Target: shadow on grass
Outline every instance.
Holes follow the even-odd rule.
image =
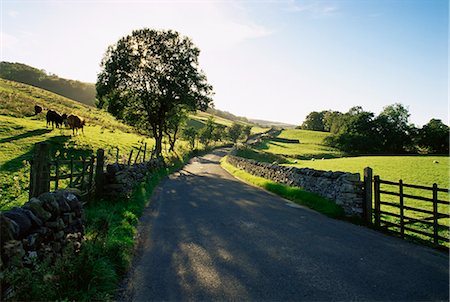
[[[34,130],[23,133],[18,135],[5,138],[2,139],[1,138],[0,143],[5,143],[30,137],[43,135],[52,131],[51,129],[36,129],[38,130]]]
[[[60,136],[49,137],[47,140],[41,141],[49,144],[49,151],[50,159],[69,159],[73,157],[75,159],[87,158],[94,154],[94,150],[91,149],[84,146],[79,146],[74,142],[70,142],[71,136],[60,135]],[[23,168],[24,164],[24,161],[31,161],[35,150],[35,146],[27,152],[23,153],[16,157],[6,162],[1,166],[0,170],[5,171],[12,172],[10,173],[16,172]]]

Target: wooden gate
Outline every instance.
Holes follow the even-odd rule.
[[[399,235],[403,238],[408,237],[421,240],[431,241],[434,246],[449,248],[449,204],[449,190],[445,188],[438,188],[437,183],[430,187],[403,183],[403,181],[395,182],[385,180],[381,180],[379,176],[374,176],[373,181],[373,194],[374,206],[373,210],[374,226]]]

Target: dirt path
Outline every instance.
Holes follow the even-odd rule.
[[[448,255],[381,234],[366,228],[335,220],[301,207],[293,207],[283,199],[236,180],[220,167],[218,162],[224,154],[223,150],[215,152],[195,160],[181,171],[171,176],[161,184],[153,198],[152,205],[143,216],[141,230],[142,248],[127,281],[125,300],[142,301],[160,300],[180,301],[241,300],[265,301],[360,300],[449,300]]]

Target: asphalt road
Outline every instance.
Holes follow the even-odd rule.
[[[395,300],[410,301],[449,300],[449,258],[446,254],[379,233],[370,229],[345,222],[331,219],[303,207],[295,207],[285,200],[272,194],[238,181],[221,168],[218,162],[224,151],[216,151],[212,154],[195,159],[182,170],[161,183],[142,219],[140,229],[140,251],[126,281],[124,299],[135,301],[199,301],[222,300],[255,301],[337,301],[390,301]]]

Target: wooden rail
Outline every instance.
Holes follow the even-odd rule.
[[[443,201],[443,197],[438,197],[439,193],[447,193],[448,198],[449,190],[445,188],[438,188],[437,183],[429,187],[420,185],[406,184],[401,180],[396,182],[385,180],[381,180],[379,176],[373,176],[373,197],[374,203],[373,208],[374,226],[399,234],[402,238],[409,237],[414,237],[414,233],[430,239],[435,246],[448,248],[449,238],[440,235],[440,232],[448,232],[450,215],[448,211],[450,203],[449,199]],[[404,192],[405,188],[410,188],[427,192],[432,193],[430,197],[408,194]],[[424,202],[422,206],[407,204],[406,200],[418,200]],[[396,191],[381,189],[381,185],[397,187]],[[385,200],[386,196],[394,197],[399,201]],[[426,217],[411,217],[418,213]],[[447,208],[445,212],[440,211],[440,208]],[[446,224],[442,224],[442,220],[445,220]],[[426,232],[429,228],[433,232]],[[397,213],[392,209],[398,209]]]

